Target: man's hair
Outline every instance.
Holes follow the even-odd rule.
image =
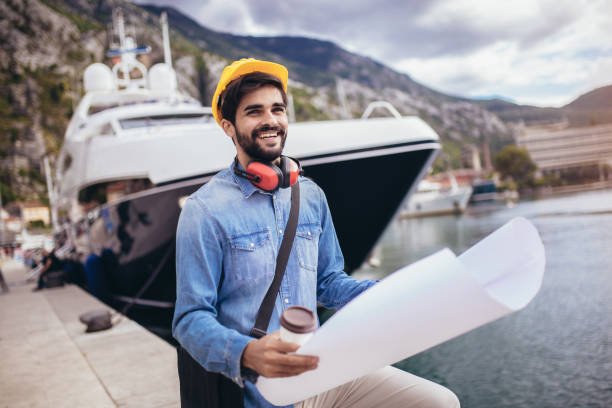
[[[227,119],[235,126],[236,111],[241,100],[244,96],[264,86],[269,85],[275,86],[281,93],[284,105],[287,105],[288,101],[287,95],[283,88],[282,83],[276,76],[267,73],[259,72],[253,72],[240,77],[229,83],[219,98],[218,107],[221,112],[222,118]]]

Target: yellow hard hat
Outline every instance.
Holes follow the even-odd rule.
[[[221,125],[222,114],[218,106],[218,101],[221,94],[229,83],[243,75],[255,72],[262,72],[270,74],[277,77],[281,81],[284,92],[287,92],[288,70],[282,65],[271,62],[257,60],[253,58],[243,58],[227,66],[223,70],[212,100],[212,109],[213,115],[217,123]]]

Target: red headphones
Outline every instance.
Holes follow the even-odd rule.
[[[297,182],[298,176],[302,174],[302,169],[299,160],[285,156],[281,156],[279,165],[256,160],[250,161],[247,166],[246,171],[239,169],[237,156],[235,159],[234,168],[234,173],[239,176],[248,179],[254,185],[262,190],[270,192],[274,191],[278,188],[286,188],[291,186]]]

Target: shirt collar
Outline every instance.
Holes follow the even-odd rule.
[[[243,194],[245,198],[249,198],[252,194],[258,191],[265,194],[272,194],[262,190],[258,188],[254,185],[248,180],[244,178],[237,175],[234,171],[235,167],[237,163],[239,169],[244,171],[244,169],[240,163],[234,160],[230,167],[230,172],[235,182],[238,186]]]

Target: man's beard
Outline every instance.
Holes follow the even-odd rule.
[[[243,150],[250,158],[267,162],[271,162],[280,156],[284,148],[287,135],[287,132],[280,127],[263,126],[252,131],[251,135],[247,135],[241,132],[236,127],[237,142]],[[262,148],[258,142],[259,140],[259,133],[265,132],[267,131],[280,131],[281,142],[279,147],[271,149]]]

